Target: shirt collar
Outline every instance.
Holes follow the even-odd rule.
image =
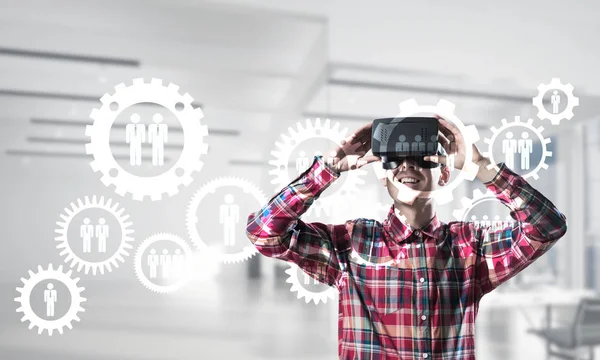
[[[420,229],[416,229],[407,224],[399,219],[395,212],[395,206],[392,205],[383,224],[384,228],[392,235],[397,242],[403,242],[408,240],[414,232],[418,230],[430,237],[436,238],[437,231],[442,224],[435,213],[433,217],[429,223]]]

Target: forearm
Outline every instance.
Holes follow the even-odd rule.
[[[476,176],[478,180],[485,184],[491,181],[495,178],[498,173],[499,168],[496,166],[490,166],[492,163],[489,158],[483,158],[475,164],[479,165],[479,169]]]
[[[301,217],[308,209],[320,194],[336,180],[340,176],[322,162],[315,161],[311,167],[303,174],[283,189],[268,202],[262,209],[248,217],[247,234],[251,241],[254,242],[261,238],[268,238],[279,237],[285,234],[293,223]]]

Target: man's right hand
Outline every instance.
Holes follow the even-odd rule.
[[[372,162],[381,161],[381,158],[372,154],[371,149],[372,122],[368,123],[340,142],[342,143],[334,149],[326,153],[330,157],[325,159],[328,164],[335,170],[341,173],[342,172],[350,170],[358,169]],[[335,155],[331,157],[334,153]]]

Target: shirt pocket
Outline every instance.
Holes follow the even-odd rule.
[[[394,313],[405,307],[406,305],[410,306],[412,294],[412,286],[409,281],[413,278],[411,270],[397,268],[396,266],[391,265],[389,266],[371,266],[365,267],[357,280],[357,284],[362,288],[358,290],[363,294],[366,307],[373,313],[377,315],[385,315]]]

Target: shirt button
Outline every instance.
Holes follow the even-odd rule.
[[[420,237],[421,234],[419,230],[417,230],[414,232],[416,236]]]
[[[422,283],[426,280],[424,278],[420,278],[420,282]]]
[[[424,320],[426,320],[427,317],[424,315],[422,315],[421,319]]]
[[[429,355],[425,353],[424,355],[423,353],[423,358],[427,358],[428,356]]]
[[[420,248],[421,246],[421,244],[417,244],[416,247],[416,248]]]

